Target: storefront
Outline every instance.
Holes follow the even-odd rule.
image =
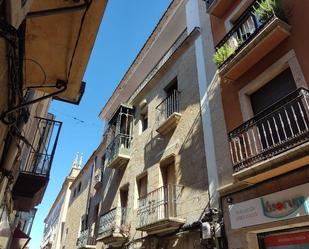
[[[309,247],[309,227],[307,230],[297,231],[299,232],[292,231],[288,231],[279,233],[271,234],[265,234],[261,235],[259,240],[260,242],[260,248],[265,249],[308,249]]]
[[[269,192],[272,190],[267,190],[269,194],[259,196],[259,190],[265,189],[262,185],[258,186],[253,186],[251,190],[244,190],[229,196],[233,203],[227,203],[225,198],[225,217],[228,229],[229,248],[232,249],[285,249],[309,249],[309,183],[303,184],[275,192]],[[270,186],[269,183],[265,183],[265,188]],[[241,198],[246,201],[237,201]],[[255,195],[256,198],[249,198]]]

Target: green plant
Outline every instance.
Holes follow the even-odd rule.
[[[213,57],[213,62],[218,66],[222,65],[226,59],[232,55],[234,53],[235,49],[230,46],[230,45],[226,43],[218,49],[217,50],[214,54]]]
[[[259,17],[260,22],[264,22],[265,21],[274,13],[279,13],[280,11],[279,5],[277,0],[261,0],[260,2],[259,0],[257,6],[253,6],[254,11],[254,15]]]

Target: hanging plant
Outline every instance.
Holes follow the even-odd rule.
[[[213,57],[213,62],[218,66],[220,66],[234,53],[235,49],[231,47],[228,43],[226,43],[218,49],[217,50],[214,54]]]

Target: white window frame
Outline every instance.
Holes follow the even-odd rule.
[[[297,88],[302,87],[308,87],[301,69],[300,65],[298,61],[294,50],[290,50],[289,52],[282,57],[269,67],[257,77],[241,89],[238,93],[242,116],[244,121],[246,121],[250,119],[254,116],[252,107],[250,99],[250,95],[265,85],[271,80],[289,67],[291,71]]]

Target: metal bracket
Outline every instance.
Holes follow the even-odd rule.
[[[39,98],[23,103],[17,106],[12,108],[9,110],[3,112],[0,116],[0,120],[5,123],[4,119],[8,116],[7,115],[24,108],[28,106],[41,101],[59,94],[63,92],[67,89],[67,81],[59,80],[57,80],[56,84],[53,86],[50,85],[45,87],[54,87],[61,90],[58,90],[54,92]],[[42,88],[46,86],[34,86],[32,87],[28,87],[31,88]]]

